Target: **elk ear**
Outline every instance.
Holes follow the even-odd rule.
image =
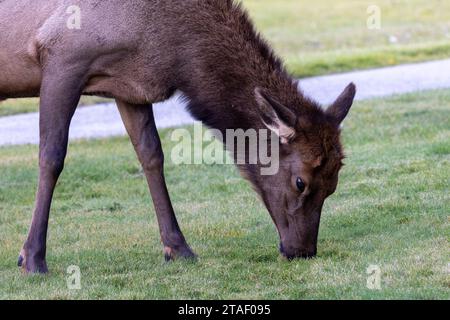
[[[327,114],[328,114],[336,119],[337,123],[341,124],[346,117],[353,103],[356,93],[356,87],[354,83],[350,83],[344,90],[334,103],[327,109]]]
[[[261,88],[255,88],[255,95],[259,110],[261,119],[267,128],[276,133],[280,137],[281,143],[285,144],[295,137],[296,131],[295,133],[296,114],[267,94]]]

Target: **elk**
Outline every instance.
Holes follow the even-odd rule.
[[[223,132],[228,129],[266,129],[278,135],[280,169],[274,175],[261,175],[258,164],[238,165],[242,175],[251,182],[270,213],[280,237],[280,253],[288,259],[316,256],[320,217],[324,200],[335,191],[344,154],[340,141],[340,125],[350,110],[356,91],[354,84],[350,84],[331,106],[323,108],[300,91],[296,80],[288,74],[282,62],[255,29],[245,10],[233,0],[36,0],[0,0],[0,100],[11,98],[40,97],[40,115],[39,176],[35,206],[28,236],[21,251],[18,263],[26,273],[47,273],[46,242],[50,207],[56,183],[62,171],[67,150],[69,127],[81,95],[93,95],[114,98],[147,179],[156,212],[166,259],[195,257],[178,225],[165,182],[163,152],[153,116],[152,104],[167,99],[179,90],[189,102],[188,109],[194,117],[207,126]],[[80,14],[80,28],[68,28],[68,6],[77,6]]]

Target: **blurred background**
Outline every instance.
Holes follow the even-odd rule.
[[[346,71],[357,69],[377,67],[449,57],[450,53],[450,1],[442,0],[386,0],[368,1],[342,0],[338,1],[326,0],[305,1],[301,0],[243,0],[259,27],[286,61],[290,70],[296,75],[300,77]],[[376,18],[375,8],[379,9],[380,18],[379,29],[371,24],[372,18]]]

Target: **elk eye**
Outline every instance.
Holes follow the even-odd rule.
[[[302,193],[304,192],[305,188],[305,184],[301,178],[299,176],[296,181],[296,185],[299,192]]]

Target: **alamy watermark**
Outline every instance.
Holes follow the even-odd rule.
[[[368,29],[371,30],[380,30],[381,28],[381,8],[377,5],[369,5],[366,11],[368,15],[368,17],[366,23]]]
[[[70,290],[81,290],[81,272],[80,267],[75,265],[72,265],[67,268],[67,273],[68,275],[66,280],[67,282],[67,288]]]
[[[66,23],[67,28],[71,30],[75,30],[73,29],[80,30],[81,28],[81,9],[80,7],[75,5],[70,5],[66,10],[66,14],[69,15],[69,16]]]
[[[366,272],[368,276],[366,285],[368,289],[373,290],[381,290],[381,268],[377,265],[369,265],[369,266],[366,271]]]
[[[262,129],[258,130],[252,129],[245,130],[241,129],[226,129],[224,133],[219,130],[212,129],[206,130],[200,122],[196,122],[193,127],[193,132],[186,129],[181,128],[173,130],[171,137],[172,142],[176,142],[176,144],[172,149],[170,156],[173,164],[216,164],[259,165],[261,175],[275,175],[279,169],[279,156],[280,138],[276,133],[268,129]]]

